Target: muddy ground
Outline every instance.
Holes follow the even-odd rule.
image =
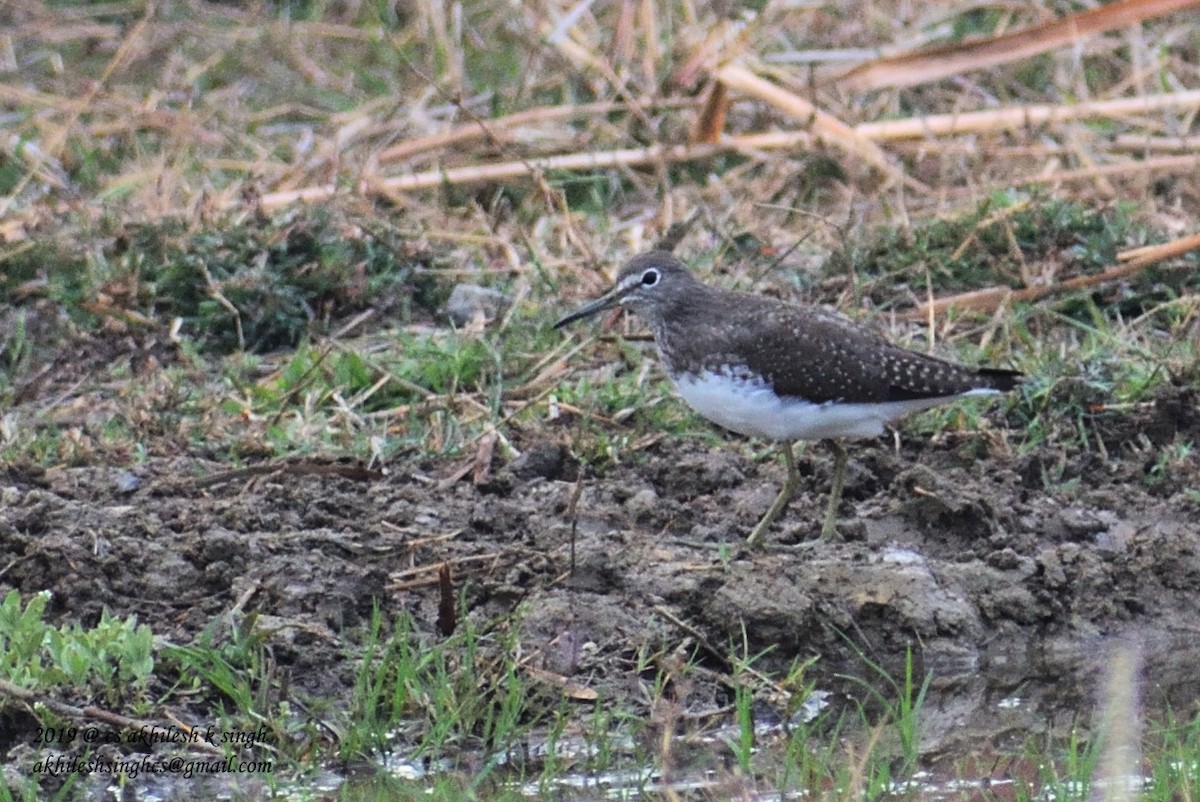
[[[1148,664],[1148,698],[1195,699],[1195,643],[1200,636],[1200,508],[1191,489],[1200,485],[1194,459],[1154,484],[1145,478],[1161,446],[1180,440],[1200,441],[1200,400],[1194,390],[1175,388],[1140,410],[1094,422],[1105,449],[1043,446],[1021,455],[1003,444],[1002,421],[993,420],[992,434],[904,438],[898,453],[889,437],[853,448],[840,544],[815,541],[832,459],[816,445],[801,452],[802,488],[763,550],[747,551],[739,542],[772,500],[784,472],[776,461],[754,462],[743,440],[714,445],[664,439],[598,478],[571,457],[569,420],[532,434],[510,433],[520,458],[496,456],[486,477],[446,482],[464,463],[417,460],[389,464],[386,474],[352,470],[353,465],[292,462],[258,475],[188,457],[150,459],[142,465],[41,470],[9,465],[0,476],[0,589],[52,590],[51,619],[95,622],[102,608],[137,616],[159,635],[183,644],[236,607],[272,630],[273,655],[301,693],[346,696],[353,682],[355,649],[343,636],[368,622],[376,598],[387,611],[408,610],[422,629],[435,633],[439,599],[436,566],[448,561],[471,616],[481,621],[521,609],[522,647],[533,665],[609,696],[637,698],[636,654],[703,639],[720,651],[769,650],[758,668],[781,669],[797,658],[821,655],[817,676],[837,687],[836,672],[863,666],[850,644],[895,672],[909,644],[934,677],[926,746],[936,752],[977,731],[996,746],[1020,745],[1030,726],[1007,721],[999,699],[1020,694],[1042,711],[1092,703],[1071,697],[1063,678],[1091,676],[1115,641],[1140,642]],[[581,468],[585,474],[577,506],[574,571],[570,568],[571,500]],[[700,706],[718,704],[723,687],[698,688]],[[701,651],[701,660],[724,672],[729,667]]]

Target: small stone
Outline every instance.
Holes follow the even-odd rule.
[[[659,504],[659,496],[653,489],[645,488],[638,491],[625,502],[625,509],[637,520],[643,520],[650,517]]]
[[[1006,547],[989,553],[985,558],[985,562],[992,567],[1001,570],[1012,570],[1017,568],[1021,563],[1021,557],[1012,547]]]
[[[1060,554],[1054,549],[1046,549],[1037,556],[1037,560],[1041,568],[1047,587],[1056,588],[1065,586],[1068,582]]]
[[[498,291],[471,284],[458,284],[453,289],[444,311],[455,327],[465,327],[477,321],[484,326],[497,318],[511,305],[511,299],[506,295]]]
[[[1089,537],[1107,528],[1105,523],[1096,512],[1080,507],[1068,507],[1058,513],[1059,521],[1063,529],[1071,536],[1075,538],[1084,538]]]
[[[122,471],[117,477],[115,481],[117,492],[124,494],[134,493],[140,487],[141,479],[136,475],[128,471]]]

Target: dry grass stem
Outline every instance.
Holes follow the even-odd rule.
[[[813,134],[824,141],[862,159],[897,182],[919,187],[875,144],[838,118],[818,108],[809,101],[778,85],[759,76],[744,65],[735,62],[722,65],[714,71],[714,77],[726,85],[757,98],[784,111],[790,116],[811,127]]]
[[[1113,139],[1111,144],[1114,149],[1150,152],[1200,152],[1200,137],[1193,137],[1183,136],[1177,137],[1142,135],[1120,135]]]
[[[1144,269],[1168,259],[1179,257],[1200,249],[1200,234],[1181,238],[1165,244],[1139,250],[1139,255],[1128,259],[1125,264],[1111,267],[1101,273],[1078,276],[1052,284],[1015,289],[1007,287],[993,287],[942,298],[896,316],[898,320],[913,321],[927,320],[930,315],[944,315],[950,310],[989,313],[1001,305],[1015,301],[1030,302],[1052,295],[1078,290],[1129,277]]]
[[[1197,0],[1118,0],[1109,4],[1044,23],[979,41],[941,46],[918,52],[881,59],[853,69],[837,81],[839,88],[848,92],[870,91],[890,87],[904,87],[933,81],[973,70],[980,70],[1022,59],[1077,42],[1082,38],[1198,6]]]
[[[490,164],[428,170],[405,175],[361,181],[354,190],[330,184],[265,193],[258,201],[264,209],[274,209],[292,203],[323,203],[342,193],[357,192],[390,196],[439,187],[502,181],[556,171],[593,171],[650,166],[711,158],[728,151],[810,148],[815,136],[865,160],[896,180],[915,185],[871,140],[923,138],[1043,127],[1077,119],[1118,119],[1170,109],[1200,109],[1200,90],[1068,105],[1041,105],[865,123],[852,127],[820,110],[806,100],[758,76],[741,65],[726,65],[716,72],[723,83],[759,97],[812,124],[812,131],[759,133],[727,135],[716,144],[659,145],[643,148],[566,154]],[[484,126],[468,124],[445,134],[402,143],[380,156],[380,162],[487,136]],[[1094,165],[1081,170],[1025,177],[1006,186],[1028,181],[1077,180],[1139,170],[1136,165]],[[510,126],[576,115],[571,109],[541,108],[500,120],[503,125]],[[1148,169],[1176,169],[1193,165],[1195,158],[1184,156],[1160,162],[1138,162]],[[577,113],[585,116],[613,111],[623,104],[590,104]],[[661,104],[665,107],[692,106],[694,101],[681,99]],[[240,199],[228,198],[226,206],[239,206]],[[1135,145],[1132,138],[1124,139],[1127,150]]]
[[[1172,109],[1183,110],[1200,109],[1200,89],[1104,101],[1085,101],[1073,105],[1049,104],[1013,107],[984,111],[931,115],[923,117],[869,122],[857,125],[854,130],[861,137],[872,140],[893,140],[994,132],[1045,127],[1081,119],[1118,119]]]
[[[1041,174],[1014,178],[1004,181],[996,182],[990,185],[997,188],[1028,185],[1049,184],[1058,184],[1077,181],[1089,181],[1098,176],[1111,177],[1132,174],[1147,174],[1155,172],[1184,173],[1200,170],[1200,155],[1151,158],[1143,160],[1067,170],[1049,170]]]
[[[707,158],[728,150],[726,146],[696,145],[657,146],[592,153],[577,153],[538,159],[428,171],[363,183],[357,190],[366,194],[377,193],[387,196],[442,186],[500,181],[516,178],[535,178],[538,174],[556,171],[601,170],[653,165],[661,161],[676,162]],[[333,185],[325,185],[263,195],[260,202],[264,209],[273,209],[295,202],[313,203],[326,201],[344,191]]]
[[[563,120],[587,117],[599,117],[621,111],[630,111],[633,106],[629,102],[603,102],[540,107],[529,109],[506,116],[488,120],[486,126],[470,123],[459,126],[451,130],[413,139],[393,145],[378,154],[377,161],[381,165],[403,160],[424,152],[467,143],[480,139],[496,139],[498,134],[506,134],[519,127],[541,123],[557,123]],[[686,108],[696,105],[696,100],[689,98],[667,98],[647,104],[647,108],[666,109]]]

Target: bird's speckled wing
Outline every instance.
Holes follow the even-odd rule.
[[[875,333],[834,312],[816,307],[800,307],[746,293],[726,296],[734,302],[724,315],[710,316],[706,323],[707,333],[692,337],[711,346],[702,363],[714,371],[730,366],[741,366],[768,379],[777,394],[815,402],[886,402],[952,396],[979,389],[1011,390],[1020,375],[1013,371],[971,368],[892,345]]]

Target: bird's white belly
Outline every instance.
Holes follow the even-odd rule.
[[[886,423],[910,413],[930,408],[960,397],[955,396],[877,403],[812,402],[776,396],[764,381],[753,382],[735,379],[726,374],[707,371],[700,375],[685,375],[674,381],[679,394],[698,414],[723,427],[740,434],[774,440],[815,440],[831,438],[865,438],[881,435]],[[963,396],[996,394],[995,390],[982,389],[969,391]]]

